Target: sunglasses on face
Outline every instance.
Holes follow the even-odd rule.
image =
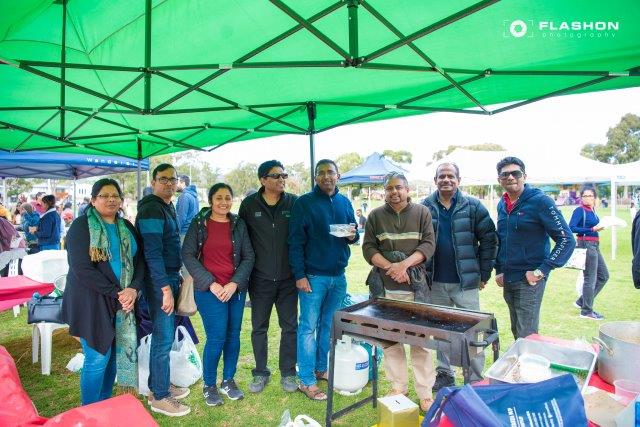
[[[512,171],[505,171],[500,173],[499,176],[500,179],[505,180],[509,178],[509,176],[513,176],[515,179],[519,179],[523,177],[523,172],[519,170],[516,170]]]
[[[264,175],[264,179],[268,177],[273,179],[276,180],[281,178],[286,180],[288,178],[288,174],[286,173],[272,173]]]

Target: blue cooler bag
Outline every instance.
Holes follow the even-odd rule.
[[[476,426],[480,427],[509,426],[529,427],[548,426],[587,426],[587,421],[583,399],[573,376],[567,374],[541,382],[529,384],[500,384],[472,387],[468,385],[461,387],[448,387],[440,390],[433,405],[425,416],[422,427],[437,427],[443,412],[454,426]]]

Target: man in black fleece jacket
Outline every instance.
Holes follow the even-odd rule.
[[[287,175],[281,162],[269,159],[258,167],[258,177],[262,186],[257,192],[245,198],[239,209],[239,215],[246,223],[255,254],[255,262],[249,287],[251,301],[252,329],[251,339],[256,367],[252,370],[253,380],[249,385],[250,391],[256,393],[261,392],[269,381],[270,371],[267,365],[268,359],[268,331],[272,309],[275,303],[281,330],[279,353],[279,367],[281,375],[281,385],[286,392],[293,392],[297,390],[296,373],[295,369],[296,363],[297,307],[298,302],[296,285],[290,269],[287,244],[289,223],[292,207],[297,197],[284,191]]]

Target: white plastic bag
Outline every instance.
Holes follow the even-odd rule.
[[[151,339],[153,335],[149,334],[141,339],[141,342],[137,350],[138,360],[138,374],[139,378],[138,383],[138,390],[140,394],[146,396],[150,394],[148,386],[149,368]]]
[[[196,347],[191,338],[187,330],[183,325],[176,328],[175,336],[170,355],[170,379],[171,383],[179,387],[188,387],[195,383],[202,377],[203,371],[202,362]],[[182,340],[178,340],[179,331],[183,336]]]
[[[319,423],[307,415],[301,414],[297,416],[292,421],[291,417],[290,412],[287,408],[281,417],[281,421],[279,427],[322,427]]]
[[[66,366],[67,369],[72,372],[79,372],[83,367],[85,357],[83,353],[77,353],[68,363]]]

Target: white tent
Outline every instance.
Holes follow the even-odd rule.
[[[616,185],[640,185],[640,161],[621,165],[614,165],[597,161],[578,155],[571,158],[564,156],[554,156],[551,152],[534,158],[507,151],[475,151],[461,148],[457,148],[452,153],[422,169],[413,169],[411,175],[412,179],[422,179],[432,183],[436,169],[441,163],[454,163],[460,168],[461,185],[485,185],[492,186],[490,192],[491,197],[490,204],[494,207],[493,194],[493,185],[498,185],[496,165],[503,157],[514,156],[522,159],[526,166],[527,182],[535,185],[546,184],[560,184],[611,183],[610,207],[611,216],[615,217],[617,200]],[[612,234],[611,257],[615,259],[617,247],[616,227],[612,227]]]

